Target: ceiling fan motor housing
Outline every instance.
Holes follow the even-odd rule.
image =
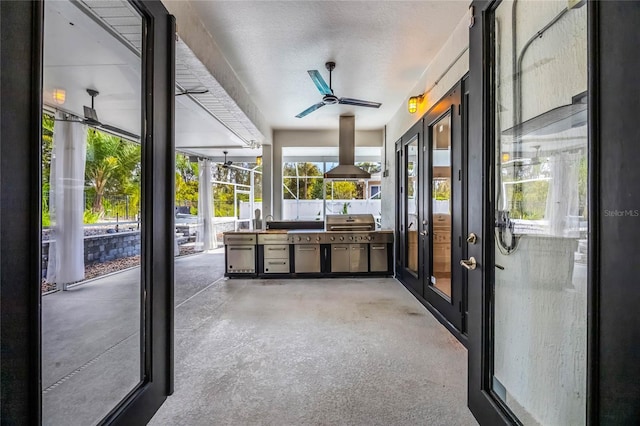
[[[332,94],[328,95],[325,95],[323,98],[323,102],[328,105],[336,104],[339,102],[339,98]]]

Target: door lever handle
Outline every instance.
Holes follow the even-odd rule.
[[[477,265],[476,259],[472,256],[467,260],[461,260],[460,262],[461,266],[462,266],[469,270],[473,270],[476,269]]]
[[[427,235],[427,231],[425,231],[418,233],[422,236],[426,236]]]

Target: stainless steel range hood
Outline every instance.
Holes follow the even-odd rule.
[[[340,116],[339,129],[339,165],[331,170],[325,173],[324,177],[330,179],[369,179],[371,174],[360,168],[354,166],[355,136],[355,116]]]

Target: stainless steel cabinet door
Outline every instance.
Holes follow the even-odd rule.
[[[371,272],[383,272],[388,271],[388,253],[387,244],[370,244],[370,268]]]
[[[350,252],[348,244],[331,244],[331,272],[350,272]]]
[[[368,272],[368,244],[349,244],[350,251],[349,258],[349,272]]]
[[[295,260],[295,273],[320,273],[320,245],[308,245],[304,244],[302,245],[296,245],[294,254]]]

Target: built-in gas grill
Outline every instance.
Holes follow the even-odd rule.
[[[345,231],[349,232],[362,231],[375,231],[375,221],[372,214],[353,214],[351,215],[327,215],[325,221],[325,226],[327,231]]]
[[[368,275],[366,274],[387,275],[393,272],[392,256],[393,250],[393,231],[377,231],[373,214],[354,214],[350,215],[327,215],[324,225],[325,230],[320,229],[291,229],[278,232],[272,230],[268,231],[258,232],[257,245],[257,275],[263,277],[289,275],[293,277]],[[234,265],[234,269],[228,268],[228,276],[238,275]],[[235,250],[235,247],[227,246],[228,250]]]
[[[375,231],[375,221],[372,214],[354,214],[352,215],[327,215],[326,219],[327,241],[330,245],[330,273],[351,273],[375,271],[385,271],[389,270],[387,258],[388,252],[387,246],[392,235]]]

